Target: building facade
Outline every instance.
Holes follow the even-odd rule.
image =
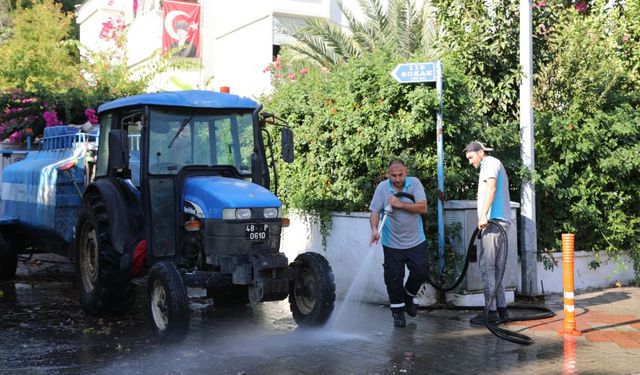
[[[161,74],[150,86],[148,91],[186,89],[218,89],[223,86],[229,87],[232,93],[255,98],[271,89],[270,77],[264,70],[278,54],[281,46],[291,38],[282,31],[283,27],[303,24],[305,17],[323,17],[341,25],[346,24],[336,0],[201,0],[186,1],[138,0],[87,0],[77,8],[76,14],[80,29],[80,42],[86,48],[92,50],[102,50],[109,44],[102,34],[106,23],[114,24],[118,22],[126,26],[127,45],[126,50],[128,64],[131,69],[145,69],[154,55],[166,48],[167,38],[177,40],[182,34],[197,35],[198,53],[192,52],[186,57],[175,56],[189,62],[190,67]],[[199,14],[197,18],[186,19],[186,8],[198,8]],[[343,1],[351,9],[356,0]],[[168,6],[177,6],[174,11],[167,12]],[[188,31],[181,30],[180,21],[184,26]]]

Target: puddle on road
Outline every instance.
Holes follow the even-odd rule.
[[[20,274],[15,282],[0,282],[0,368],[10,373],[25,373],[42,372],[54,374],[167,373],[167,368],[192,369],[204,369],[217,362],[226,371],[244,371],[264,359],[283,357],[301,350],[322,353],[324,348],[355,341],[369,340],[368,335],[332,330],[299,328],[292,318],[287,301],[262,303],[230,308],[212,308],[210,301],[200,296],[191,299],[191,328],[185,342],[170,344],[157,342],[145,315],[143,288],[139,288],[134,305],[126,315],[111,317],[94,317],[84,314],[80,306],[73,273],[56,270],[52,272]],[[176,368],[168,364],[177,361]]]

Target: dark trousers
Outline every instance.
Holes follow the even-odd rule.
[[[421,286],[426,280],[428,270],[427,265],[427,251],[426,241],[414,247],[406,249],[397,249],[383,246],[384,254],[384,278],[390,302],[391,308],[403,308],[405,305],[405,298],[415,296],[418,292]],[[405,285],[403,286],[405,271],[405,265],[409,271],[409,276]]]

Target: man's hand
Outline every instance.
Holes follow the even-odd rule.
[[[388,203],[393,207],[396,208],[400,208],[404,205],[403,204],[398,197],[392,196],[388,199]]]
[[[483,229],[488,225],[488,220],[486,214],[482,214],[478,219],[478,229],[482,230]]]
[[[377,244],[380,238],[380,235],[378,231],[374,229],[372,232],[370,241],[370,245]]]
[[[377,212],[371,212],[370,218],[371,236],[370,241],[370,245],[375,244],[377,244],[380,238],[380,235],[377,228],[380,221],[380,214]]]

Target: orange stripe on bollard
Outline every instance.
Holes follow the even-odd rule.
[[[563,268],[564,290],[564,317],[563,328],[558,334],[565,335],[577,336],[582,335],[580,331],[576,330],[575,307],[574,282],[574,256],[575,234],[562,234],[562,250]]]

